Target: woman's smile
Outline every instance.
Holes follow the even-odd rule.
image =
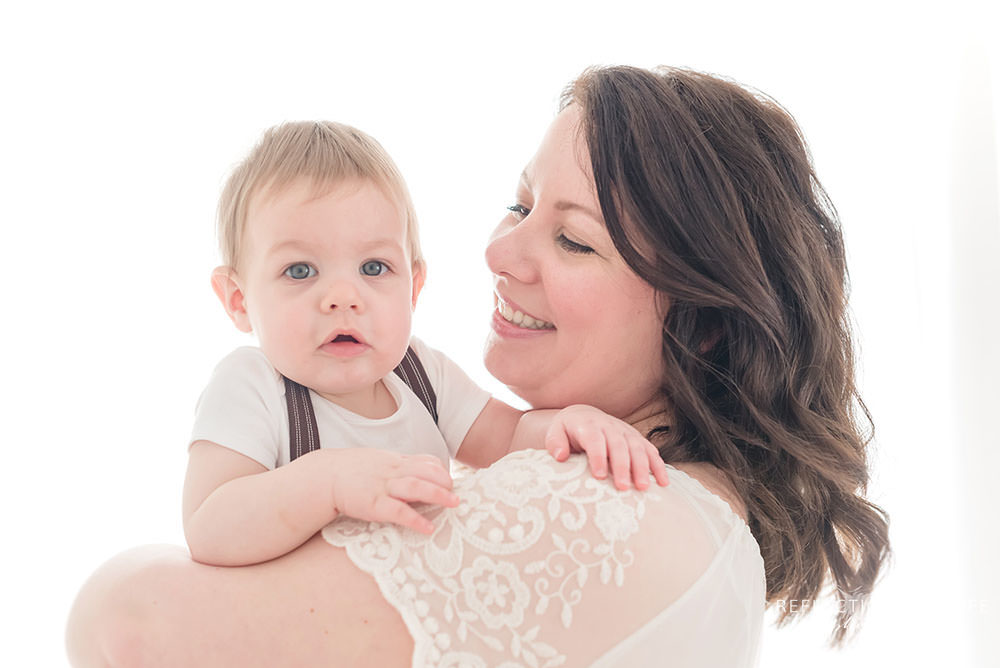
[[[519,328],[533,330],[554,330],[556,325],[530,314],[514,302],[495,293],[496,300],[496,314],[505,321],[514,325]]]

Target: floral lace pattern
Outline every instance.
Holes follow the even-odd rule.
[[[592,479],[583,456],[559,464],[545,451],[529,450],[513,453],[489,468],[455,480],[454,490],[463,502],[455,509],[425,507],[420,510],[436,524],[431,537],[391,525],[341,518],[322,530],[325,540],[344,549],[355,564],[375,578],[384,596],[400,613],[414,640],[413,666],[459,668],[549,668],[565,664],[571,648],[557,646],[543,631],[556,623],[568,629],[588,586],[621,587],[635,558],[626,541],[637,532],[647,504],[659,500],[656,494],[616,490],[610,482]],[[580,531],[589,522],[597,531]]]

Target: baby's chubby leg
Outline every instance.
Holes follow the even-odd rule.
[[[172,546],[146,546],[126,551],[102,565],[84,585],[71,611],[67,632],[67,648],[71,664],[80,668],[116,666],[313,666],[317,665],[408,666],[412,652],[412,640],[396,610],[385,601],[372,578],[358,570],[342,551],[315,537],[287,555],[262,564],[234,568],[207,566],[192,561],[184,549]]]

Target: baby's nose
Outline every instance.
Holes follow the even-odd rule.
[[[336,311],[339,310],[351,310],[357,312],[363,310],[363,303],[359,292],[356,286],[351,281],[339,280],[331,283],[324,296],[322,306],[324,310]]]

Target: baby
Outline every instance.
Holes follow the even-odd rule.
[[[428,534],[433,525],[410,504],[458,505],[447,468],[450,457],[474,466],[486,466],[515,449],[545,447],[561,460],[573,449],[587,451],[595,477],[605,477],[609,463],[618,488],[648,485],[650,470],[660,484],[667,484],[666,471],[654,447],[630,426],[591,407],[575,406],[559,411],[517,411],[477,387],[453,362],[410,335],[411,318],[425,275],[412,205],[405,185],[393,162],[377,142],[354,128],[330,122],[301,122],[272,127],[230,177],[220,201],[219,233],[224,265],[213,270],[212,286],[238,330],[255,333],[260,346],[239,348],[221,361],[198,402],[184,490],[184,530],[194,559],[219,566],[262,562],[291,551],[341,514],[374,521],[390,521]]]

